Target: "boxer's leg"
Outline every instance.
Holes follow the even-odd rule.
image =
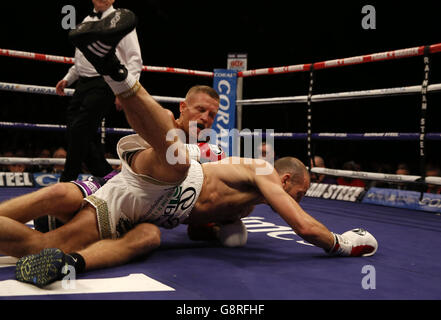
[[[71,183],[58,183],[24,195],[0,203],[0,216],[8,217],[19,222],[24,223],[45,215],[50,215],[55,217],[64,222],[69,221],[72,217],[81,207],[83,196],[78,187]]]
[[[0,252],[11,256],[22,257],[17,261],[16,268],[16,276],[17,280],[34,284],[38,286],[42,286],[59,279],[63,273],[63,266],[68,265],[74,265],[79,266],[77,259],[84,259],[79,255],[68,255],[63,252],[76,252],[100,240],[100,236],[98,226],[95,209],[90,206],[85,206],[70,222],[55,230],[43,234],[27,227],[5,217],[0,217]],[[85,265],[84,260],[82,260],[82,269]]]
[[[176,129],[166,109],[162,108],[127,70],[120,62],[115,54],[115,47],[122,38],[136,26],[136,16],[128,10],[120,9],[102,20],[80,25],[77,29],[70,32],[69,36],[74,45],[79,48],[99,73],[103,75],[106,81],[120,100],[129,123],[136,132],[153,147],[140,154],[142,158],[139,162],[141,167],[135,168],[141,173],[150,175],[154,178],[167,182],[173,182],[181,180],[187,174],[189,163],[187,151],[184,144],[178,140],[171,141],[166,139],[168,133]],[[177,163],[172,163],[167,160],[167,152],[172,143],[179,154],[187,155],[183,160]]]

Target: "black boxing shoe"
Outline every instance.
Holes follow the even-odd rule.
[[[34,284],[39,287],[42,287],[62,278],[62,269],[65,264],[65,254],[60,249],[52,248],[48,249],[43,249],[40,253],[28,255],[21,258],[17,261],[15,274],[18,281]]]
[[[127,9],[118,9],[99,21],[92,21],[81,23],[74,29],[69,32],[69,38],[73,45],[79,49],[90,63],[94,66],[98,73],[102,75],[108,75],[117,81],[121,81],[125,79],[127,75],[127,70],[118,59],[115,54],[115,49],[121,39],[133,30],[136,26],[137,22],[137,18],[133,12]]]

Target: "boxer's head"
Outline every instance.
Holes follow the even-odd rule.
[[[193,86],[188,92],[184,101],[180,103],[180,116],[177,122],[182,129],[188,134],[190,133],[189,126],[190,122],[197,122],[197,134],[204,129],[211,128],[219,108],[219,96],[215,90],[208,86]]]
[[[295,201],[300,202],[300,201],[306,193],[310,186],[310,179],[308,171],[303,163],[299,159],[292,157],[284,157],[275,161],[274,166],[281,179],[281,182],[284,189]]]

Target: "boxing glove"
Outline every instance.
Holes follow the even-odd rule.
[[[195,160],[201,163],[205,163],[210,162],[222,160],[225,156],[223,149],[219,146],[207,143],[198,143],[197,145],[189,144],[186,145],[189,152],[190,158]]]
[[[328,253],[329,255],[344,256],[358,257],[361,256],[372,256],[376,252],[378,248],[378,244],[376,239],[367,231],[358,227],[357,229],[353,229],[342,234],[333,233],[334,237],[334,244],[332,248]]]
[[[241,247],[245,246],[247,242],[247,238],[248,234],[245,226],[241,220],[228,224],[223,224],[219,225],[218,238],[223,247]]]
[[[227,247],[242,247],[246,245],[248,233],[246,228],[242,221],[238,220],[237,222],[226,224],[220,224],[210,223],[202,225],[189,225],[187,229],[187,233],[190,239],[194,241],[219,241],[222,246]]]
[[[206,223],[208,224],[199,225],[189,224],[187,228],[187,234],[190,240],[197,241],[213,241],[218,240],[218,233],[219,227],[214,223]]]

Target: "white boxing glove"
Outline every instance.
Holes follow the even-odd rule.
[[[241,247],[245,246],[247,242],[247,238],[248,234],[245,226],[241,220],[234,222],[235,223],[219,225],[218,238],[221,244],[226,247]]]
[[[363,229],[359,228],[357,229],[353,229],[344,233],[341,235],[333,233],[334,237],[334,244],[332,249],[328,252],[330,255],[345,256],[357,257],[362,256],[372,256],[376,252],[378,248],[378,244],[376,239],[367,231]]]

